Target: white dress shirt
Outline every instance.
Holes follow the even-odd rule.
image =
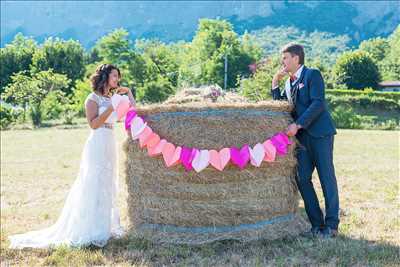
[[[291,90],[290,81],[290,77],[286,80],[285,84],[285,88],[284,88],[289,102],[292,104],[291,101]],[[297,82],[301,75],[302,71],[304,67],[304,65],[301,65],[301,66],[296,72],[294,75],[296,76],[296,80],[291,83],[294,84]]]

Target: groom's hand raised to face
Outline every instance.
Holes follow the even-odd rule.
[[[287,67],[282,67],[281,69],[277,71],[277,72],[274,76],[272,82],[272,88],[274,88],[278,86],[280,80],[282,80],[287,74],[288,76],[288,72]]]

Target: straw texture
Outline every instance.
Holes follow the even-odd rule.
[[[149,157],[146,150],[140,149],[138,143],[129,137],[123,147],[127,154],[126,169],[126,180],[128,187],[128,201],[130,228],[133,233],[156,242],[198,244],[225,239],[233,239],[248,241],[261,238],[274,239],[289,235],[296,235],[305,228],[304,220],[298,214],[298,195],[294,177],[296,162],[294,153],[296,144],[289,146],[289,153],[282,157],[278,156],[274,163],[263,162],[259,168],[249,165],[242,171],[230,163],[221,173],[210,166],[201,172],[186,172],[182,166],[166,168],[162,156],[154,158]],[[153,131],[177,146],[195,147],[201,149],[220,149],[233,146],[240,147],[245,144],[252,146],[263,142],[279,131],[284,131],[291,120],[289,105],[274,101],[258,103],[236,103],[222,102],[212,103],[208,101],[175,104],[170,102],[138,108],[138,113],[144,117]]]

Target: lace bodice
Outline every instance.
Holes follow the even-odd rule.
[[[98,113],[99,115],[103,113],[111,104],[111,98],[102,96],[100,96],[92,92],[93,93],[90,93],[86,99],[85,104],[86,106],[86,102],[89,100],[91,100],[97,103],[98,107]],[[105,122],[106,123],[115,123],[117,120],[117,114],[114,110]]]

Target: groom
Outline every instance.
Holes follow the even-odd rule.
[[[336,177],[333,162],[333,153],[334,135],[337,133],[335,127],[326,105],[325,98],[324,82],[320,72],[315,69],[310,69],[304,66],[304,50],[302,46],[297,44],[288,44],[281,50],[283,67],[274,75],[272,83],[272,95],[274,100],[288,100],[294,107],[292,114],[294,122],[288,126],[287,133],[290,136],[296,136],[300,144],[296,155],[298,162],[296,180],[299,190],[304,201],[305,209],[312,226],[308,234],[314,236],[333,237],[337,235],[339,220],[339,201]],[[324,195],[326,212],[325,219],[320,208],[318,199],[313,186],[312,179],[312,173],[316,167]],[[281,91],[279,87],[279,81],[283,79],[288,74],[289,76],[285,83],[284,89]]]

